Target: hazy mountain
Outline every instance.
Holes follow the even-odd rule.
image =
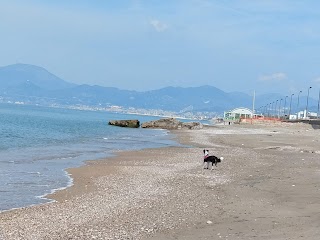
[[[75,84],[70,83],[63,80],[52,74],[45,69],[37,66],[25,64],[15,64],[7,66],[3,67],[0,67],[0,89],[4,89],[9,88],[11,89],[18,88],[30,82],[36,86],[45,90],[54,90],[61,89],[70,88],[75,86]]]
[[[216,112],[218,113],[238,107],[244,107],[252,109],[253,97],[247,94],[239,92],[235,92],[227,93],[215,87],[211,86],[189,87],[185,88],[181,87],[166,87],[161,89],[143,92],[123,90],[117,88],[85,85],[78,85],[67,82],[47,71],[46,69],[36,66],[24,64],[16,64],[4,67],[0,67],[0,98],[3,101],[24,101],[29,103],[47,105],[51,104],[72,105],[78,104],[92,106],[105,106],[116,105],[125,107],[129,107],[149,109],[160,109],[183,113],[184,112]],[[278,94],[267,94],[256,96],[255,109],[261,108],[277,99],[286,98]],[[309,99],[310,109],[314,109],[317,102],[313,99]],[[306,98],[301,96],[301,107]],[[293,99],[293,106],[297,106],[296,99]],[[286,103],[289,107],[289,99],[287,98]],[[284,106],[284,99],[282,103]]]

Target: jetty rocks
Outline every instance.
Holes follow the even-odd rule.
[[[155,128],[172,130],[177,129],[202,129],[203,127],[203,125],[199,122],[182,122],[177,120],[173,118],[165,118],[167,119],[163,119],[152,121],[146,122],[141,124],[141,127],[144,128]]]
[[[141,128],[147,128],[166,129],[170,130],[181,129],[202,129],[203,125],[199,122],[182,122],[177,120],[173,118],[164,118],[166,119],[162,119],[146,122],[141,124]],[[139,120],[110,120],[108,124],[111,125],[122,127],[135,128],[139,128],[140,124]]]
[[[121,127],[135,128],[139,128],[140,127],[140,123],[139,120],[112,120],[107,124]]]

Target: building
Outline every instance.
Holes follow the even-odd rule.
[[[228,122],[237,122],[241,120],[239,119],[243,119],[252,118],[253,114],[252,110],[248,109],[249,108],[245,108],[239,107],[241,108],[236,108],[230,111],[226,112],[224,112],[224,121]]]
[[[296,115],[295,113],[295,118],[294,116],[290,116],[290,119],[316,119],[317,117],[317,113],[315,112],[309,112],[308,110],[308,114],[306,114],[306,110],[302,110],[304,111],[299,111]]]

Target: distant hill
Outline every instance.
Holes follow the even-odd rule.
[[[106,87],[85,85],[77,85],[66,81],[58,77],[41,67],[25,64],[15,64],[4,67],[0,67],[0,100],[4,101],[22,101],[32,104],[49,105],[53,104],[68,105],[77,105],[98,106],[103,107],[113,105],[145,109],[160,109],[179,113],[192,112],[214,112],[220,115],[224,111],[239,107],[243,107],[252,108],[252,96],[239,92],[234,92],[228,93],[212,86],[186,87],[166,87],[161,89],[143,92],[124,90],[112,87]],[[264,94],[256,97],[255,105],[257,109],[277,99],[286,97],[279,94]],[[315,108],[317,102],[310,98],[310,109]],[[301,103],[306,99],[301,97]]]
[[[31,84],[45,90],[56,90],[61,89],[70,88],[75,86],[75,84],[70,83],[63,80],[49,72],[45,69],[41,67],[36,66],[27,64],[15,64],[4,67],[0,67],[0,89],[11,89],[20,88],[25,85]]]

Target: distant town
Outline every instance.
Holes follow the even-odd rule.
[[[155,116],[164,117],[168,117],[184,119],[197,120],[211,120],[216,118],[223,117],[220,115],[219,117],[218,113],[210,112],[183,112],[179,113],[160,109],[150,109],[134,108],[132,107],[126,108],[122,106],[111,105],[106,107],[98,106],[76,105],[69,105],[55,104],[57,103],[47,105],[33,104],[29,102],[17,101],[4,101],[4,99],[0,97],[0,103],[8,104],[23,105],[30,105],[46,107],[70,109],[88,111],[103,111],[117,113],[137,115]]]

